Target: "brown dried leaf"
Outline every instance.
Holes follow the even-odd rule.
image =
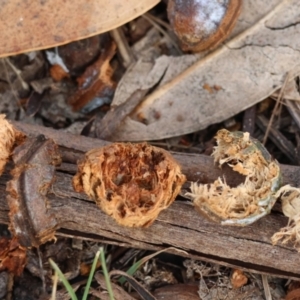
[[[50,68],[50,74],[54,81],[60,81],[65,78],[68,78],[69,76],[69,75],[60,65],[56,64]]]
[[[168,152],[162,149],[148,145],[145,143],[135,144],[115,143],[99,149],[94,149],[88,152],[85,156],[78,164],[78,171],[73,180],[74,189],[78,192],[84,191],[87,195],[97,203],[104,212],[111,216],[120,224],[125,226],[136,227],[140,226],[145,227],[150,226],[157,217],[160,211],[168,207],[175,199],[186,179],[182,173],[178,164]]]
[[[83,75],[77,78],[78,85],[79,87],[76,93],[70,97],[68,101],[75,111],[79,110],[96,97],[112,96],[116,86],[116,83],[112,79],[113,71],[109,63],[115,53],[116,47],[115,43],[112,42],[99,57],[97,61],[86,69]]]
[[[293,290],[289,292],[286,296],[285,300],[300,300],[300,290],[299,288],[294,290]]]
[[[236,269],[235,269],[232,274],[231,279],[231,283],[233,287],[234,288],[236,289],[241,287],[248,283],[248,277],[244,275],[244,272],[240,270]]]
[[[21,245],[27,247],[37,247],[51,239],[55,239],[54,235],[55,230],[58,225],[54,216],[48,213],[47,204],[47,193],[54,179],[55,165],[59,164],[61,160],[57,145],[51,140],[45,140],[44,136],[41,135],[32,139],[27,139],[25,143],[15,149],[13,156],[15,167],[12,171],[13,179],[7,183],[7,199],[10,210],[9,216],[10,218],[10,229],[14,235],[19,239]]]
[[[0,240],[0,271],[7,270],[17,276],[21,275],[25,266],[27,258],[26,255],[26,249],[19,244],[18,239],[14,238],[10,240],[4,237],[3,236]]]
[[[242,1],[242,11],[230,40],[213,52],[198,55],[162,56],[156,59],[153,69],[160,65],[165,65],[167,69],[159,87],[146,96],[144,100],[131,115],[126,117],[122,126],[115,134],[115,141],[130,141],[153,140],[177,136],[201,130],[212,124],[221,122],[254,105],[267,97],[282,86],[289,71],[291,78],[300,73],[300,45],[298,39],[293,38],[300,35],[300,26],[293,26],[299,23],[299,16],[298,11],[294,9],[298,4],[298,0],[273,0],[267,1],[254,0],[250,1]],[[117,89],[113,104],[119,104],[125,101],[134,90],[142,88],[148,79],[148,73],[141,73],[138,68],[128,76],[126,73]],[[220,87],[211,93],[206,88],[206,84],[212,87],[216,85]],[[158,119],[154,118],[153,111],[158,111],[162,116]],[[147,122],[140,122],[138,117],[141,113]],[[126,93],[118,93],[122,89]],[[182,117],[178,118],[179,111]]]
[[[200,300],[198,292],[198,286],[197,286],[190,284],[177,284],[173,285],[170,285],[166,286],[156,289],[153,293],[157,300],[172,300],[176,299],[185,300]]]
[[[111,30],[120,26],[144,13],[158,3],[160,0],[131,0],[127,1],[113,0],[109,1],[103,0],[87,0],[67,1],[53,0],[34,2],[30,2],[23,0],[12,0],[1,3],[0,18],[0,31],[5,42],[0,44],[0,56],[5,56],[34,50],[53,47]]]

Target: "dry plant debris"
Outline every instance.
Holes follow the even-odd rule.
[[[77,111],[84,107],[91,101],[97,97],[110,97],[113,95],[116,85],[116,83],[112,80],[113,70],[110,65],[110,61],[114,55],[116,50],[116,45],[112,41],[110,44],[99,57],[95,63],[89,66],[81,76],[77,78],[78,85],[78,89],[76,93],[69,98],[68,103],[72,106],[73,110]]]
[[[300,53],[298,40],[292,37],[300,35],[300,27],[293,24],[298,24],[298,0],[272,0],[268,1],[254,0],[252,1],[242,1],[241,13],[233,31],[224,45],[209,53],[203,53],[195,55],[168,56],[162,55],[152,58],[153,66],[146,72],[142,72],[139,66],[141,61],[148,64],[150,60],[142,57],[132,69],[130,73],[126,73],[118,85],[112,105],[119,105],[125,102],[133,92],[146,86],[149,82],[149,74],[162,78],[158,87],[146,96],[133,113],[126,117],[122,125],[115,133],[114,141],[134,141],[155,140],[182,135],[206,128],[210,125],[224,121],[242,111],[266,98],[282,86],[289,71],[292,78],[300,73],[300,63]],[[218,89],[212,89],[213,93],[207,90],[207,86],[218,86]],[[154,111],[159,112],[160,117],[156,118]],[[162,73],[156,72],[164,67]],[[137,117],[143,115],[142,121]]]
[[[6,164],[10,156],[16,141],[16,139],[22,139],[23,135],[19,132],[5,119],[5,115],[1,114],[0,117],[0,176],[3,172]]]
[[[290,241],[292,241],[296,249],[300,252],[300,189],[286,185],[279,190],[276,195],[278,198],[281,197],[282,206],[283,214],[289,218],[287,226],[283,228],[278,232],[273,235],[272,240],[273,243],[276,244],[281,240],[284,245]]]
[[[83,0],[61,2],[60,0],[51,0],[34,3],[23,0],[14,0],[2,3],[0,14],[0,30],[3,34],[3,38],[6,42],[0,46],[0,57],[39,49],[50,48],[54,46],[60,45],[111,30],[131,20],[144,13],[158,3],[160,0],[133,0],[127,1],[113,0],[109,1],[103,0],[93,0],[89,1]]]
[[[50,240],[55,239],[55,230],[58,225],[54,216],[48,212],[46,195],[50,187],[54,180],[55,166],[61,163],[61,159],[58,150],[58,146],[51,140],[47,140],[41,135],[31,139],[29,138],[21,145],[15,148],[13,155],[13,159],[15,166],[11,173],[13,175],[13,179],[7,183],[7,199],[10,211],[9,213],[10,221],[10,229],[13,235],[18,238],[21,245],[27,247],[36,247]]]
[[[168,0],[168,16],[174,31],[180,40],[182,49],[185,51],[190,51],[197,52],[213,48],[222,43],[231,32],[236,22],[240,12],[242,1],[240,0],[220,1],[214,0],[210,1],[196,0],[187,1],[173,0]]]
[[[186,179],[181,172],[180,167],[170,154],[164,150],[144,143],[136,144],[115,143],[98,149],[94,149],[88,152],[85,156],[78,164],[78,171],[73,180],[74,189],[78,192],[84,192],[97,203],[104,212],[111,216],[121,225],[133,227],[146,227],[151,225],[157,217],[160,211],[168,207],[175,199]]]
[[[10,239],[3,237],[0,240],[0,272],[6,270],[7,270],[17,276],[21,275],[25,266],[27,260],[26,253],[26,249],[20,245],[16,237],[10,240]]]
[[[231,277],[231,281],[232,287],[236,289],[241,287],[247,284],[248,280],[248,277],[246,276],[242,270],[236,269],[235,269],[232,274]]]
[[[215,161],[221,166],[225,164],[229,165],[232,169],[245,177],[245,181],[236,187],[230,187],[226,182],[220,178],[211,184],[199,184],[194,181],[191,185],[191,193],[186,194],[192,197],[194,205],[197,211],[215,221],[219,222],[223,225],[238,225],[242,226],[250,224],[269,213],[271,209],[276,201],[275,193],[279,189],[281,182],[280,168],[278,162],[271,159],[270,155],[260,142],[250,137],[249,133],[237,132],[232,132],[222,129],[216,134],[217,145],[214,149],[213,156]]]

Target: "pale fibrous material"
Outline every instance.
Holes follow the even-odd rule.
[[[168,207],[175,199],[186,179],[181,172],[180,167],[170,154],[165,150],[143,143],[135,144],[115,143],[104,147],[89,151],[85,156],[78,164],[78,171],[73,180],[74,189],[78,192],[85,192],[107,214],[111,216],[121,225],[132,227],[146,227],[152,224],[162,210]]]
[[[232,132],[222,129],[216,134],[217,145],[214,150],[213,155],[215,162],[221,166],[225,164],[229,165],[232,169],[245,177],[244,182],[235,187],[231,187],[227,184],[225,179],[219,178],[214,182],[210,184],[199,184],[195,182],[191,184],[191,192],[187,194],[192,200],[197,211],[215,221],[220,222],[224,225],[233,225],[242,226],[250,224],[269,213],[276,200],[275,193],[279,189],[281,181],[280,170],[279,164],[274,160],[263,146],[257,140],[250,138],[249,133],[237,132]]]
[[[18,133],[17,132],[11,124],[5,119],[5,115],[1,113],[0,118],[0,176],[3,172],[6,164],[11,154],[15,142],[16,136]]]
[[[282,209],[285,216],[289,218],[287,226],[283,228],[272,236],[272,240],[273,244],[277,244],[280,240],[284,244],[288,243],[289,241],[293,242],[296,249],[300,252],[300,189],[289,185],[286,185],[278,191],[276,196],[281,198],[282,205]]]

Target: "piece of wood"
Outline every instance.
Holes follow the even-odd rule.
[[[95,240],[124,246],[154,250],[159,250],[171,246],[187,251],[189,257],[208,261],[261,273],[300,279],[300,255],[291,245],[282,245],[272,246],[270,239],[272,235],[287,223],[287,218],[275,211],[270,215],[247,227],[225,227],[207,220],[197,213],[189,202],[179,200],[174,203],[166,210],[162,212],[152,226],[148,228],[128,228],[120,226],[112,219],[101,211],[94,202],[88,199],[86,195],[77,193],[73,189],[71,183],[72,175],[76,170],[74,163],[85,151],[108,144],[107,142],[85,137],[72,135],[64,132],[42,127],[13,122],[17,129],[32,137],[42,133],[48,138],[52,138],[59,145],[64,163],[57,170],[56,175],[57,179],[48,195],[51,212],[55,214],[61,228],[56,235],[60,235]],[[221,174],[220,169],[214,166],[211,158],[203,155],[179,153],[174,153],[174,157],[180,162],[188,180],[199,180],[199,182],[209,182]],[[9,176],[6,172],[0,179],[0,223],[8,223],[8,208],[5,196],[5,186]],[[282,166],[284,182],[297,186],[300,178],[300,167],[290,166]],[[238,182],[239,178],[232,179],[232,173],[226,171],[227,179],[231,178],[232,183]]]

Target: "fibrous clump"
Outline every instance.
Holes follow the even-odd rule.
[[[160,211],[168,207],[175,199],[186,179],[182,173],[178,164],[168,152],[162,149],[145,144],[147,143],[135,144],[115,143],[99,149],[94,149],[88,152],[85,156],[78,164],[78,171],[73,180],[74,189],[78,192],[84,191],[92,200],[93,198],[99,207],[107,214],[113,217],[119,224],[132,227],[141,226],[146,227],[152,224],[157,217]]]
[[[16,139],[20,139],[22,135],[22,134],[15,129],[5,118],[5,115],[1,114],[0,117],[0,176],[3,172],[6,164],[12,152]]]
[[[232,132],[222,129],[216,134],[217,145],[214,150],[213,155],[215,161],[221,166],[227,164],[235,171],[246,177],[244,182],[235,187],[230,187],[225,181],[220,178],[211,184],[205,184],[191,183],[191,193],[186,194],[193,199],[194,205],[197,211],[213,220],[225,225],[238,225],[242,226],[250,224],[269,213],[276,200],[275,192],[279,189],[281,182],[280,168],[278,162],[273,160],[265,148],[257,140],[250,138],[249,133],[237,132]]]
[[[293,242],[296,249],[300,252],[300,189],[289,185],[285,185],[277,193],[277,197],[281,199],[282,204],[282,208],[284,215],[288,217],[289,219],[287,226],[283,228],[272,236],[272,240],[273,244],[277,244],[280,240],[284,244],[288,243],[289,241]]]

